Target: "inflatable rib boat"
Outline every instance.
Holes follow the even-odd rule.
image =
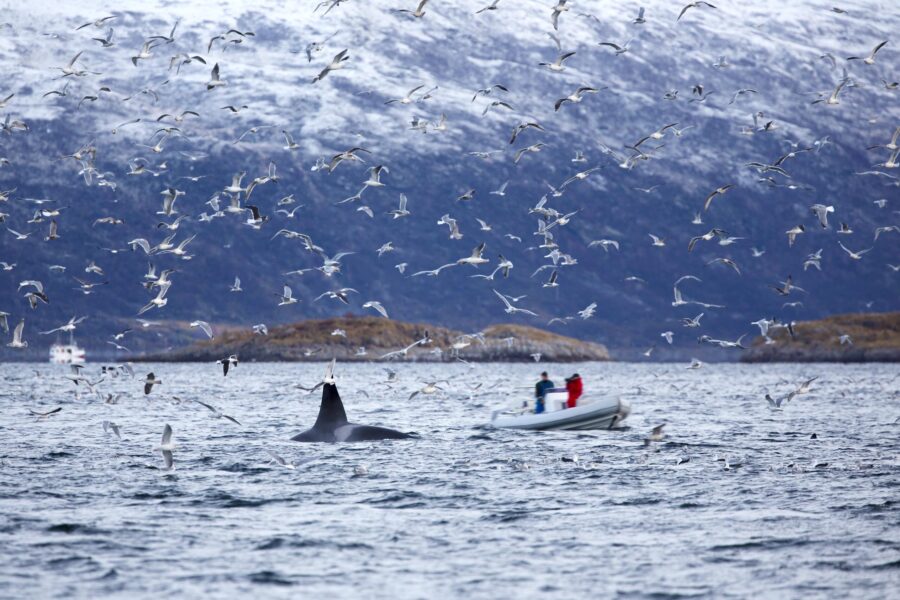
[[[545,412],[536,415],[531,407],[515,409],[497,410],[492,413],[491,423],[494,427],[533,430],[576,430],[611,429],[621,423],[630,414],[630,405],[627,401],[616,398],[597,398],[581,397],[574,408],[566,408],[568,394],[564,388],[554,388],[545,393]]]

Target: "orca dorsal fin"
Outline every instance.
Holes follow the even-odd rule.
[[[340,396],[334,383],[325,383],[323,386],[322,399],[318,416],[313,428],[317,430],[331,430],[347,423],[347,417]]]

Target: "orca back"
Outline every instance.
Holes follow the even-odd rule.
[[[323,386],[321,405],[317,419],[313,427],[293,437],[292,441],[305,442],[324,442],[329,443],[366,441],[392,439],[406,439],[414,436],[398,431],[381,427],[352,424],[348,422],[345,410],[335,384],[326,382]]]

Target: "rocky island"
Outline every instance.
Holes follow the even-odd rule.
[[[885,313],[864,313],[837,315],[818,320],[794,323],[794,335],[793,339],[785,328],[770,333],[771,342],[767,343],[763,337],[756,338],[750,349],[743,354],[742,361],[749,362],[900,362],[900,312]]]
[[[542,361],[561,362],[604,361],[611,360],[607,348],[602,345],[556,334],[532,327],[508,324],[491,326],[478,333],[470,334],[430,325],[409,323],[376,317],[348,317],[308,320],[270,328],[266,335],[246,330],[228,329],[216,334],[214,338],[164,352],[146,354],[137,359],[141,361],[177,362],[212,361],[234,354],[242,361],[320,361],[334,357],[341,361],[398,360],[403,361],[446,361],[503,362],[532,361],[538,353]],[[423,338],[426,330],[431,343],[409,346]],[[396,352],[406,348],[407,352]],[[381,358],[393,352],[392,356]]]

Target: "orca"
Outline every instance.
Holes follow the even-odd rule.
[[[291,441],[329,443],[353,442],[394,439],[407,439],[416,437],[415,435],[377,426],[358,425],[348,422],[344,407],[334,381],[327,378],[323,385],[322,399],[318,416],[313,427],[293,437]]]

